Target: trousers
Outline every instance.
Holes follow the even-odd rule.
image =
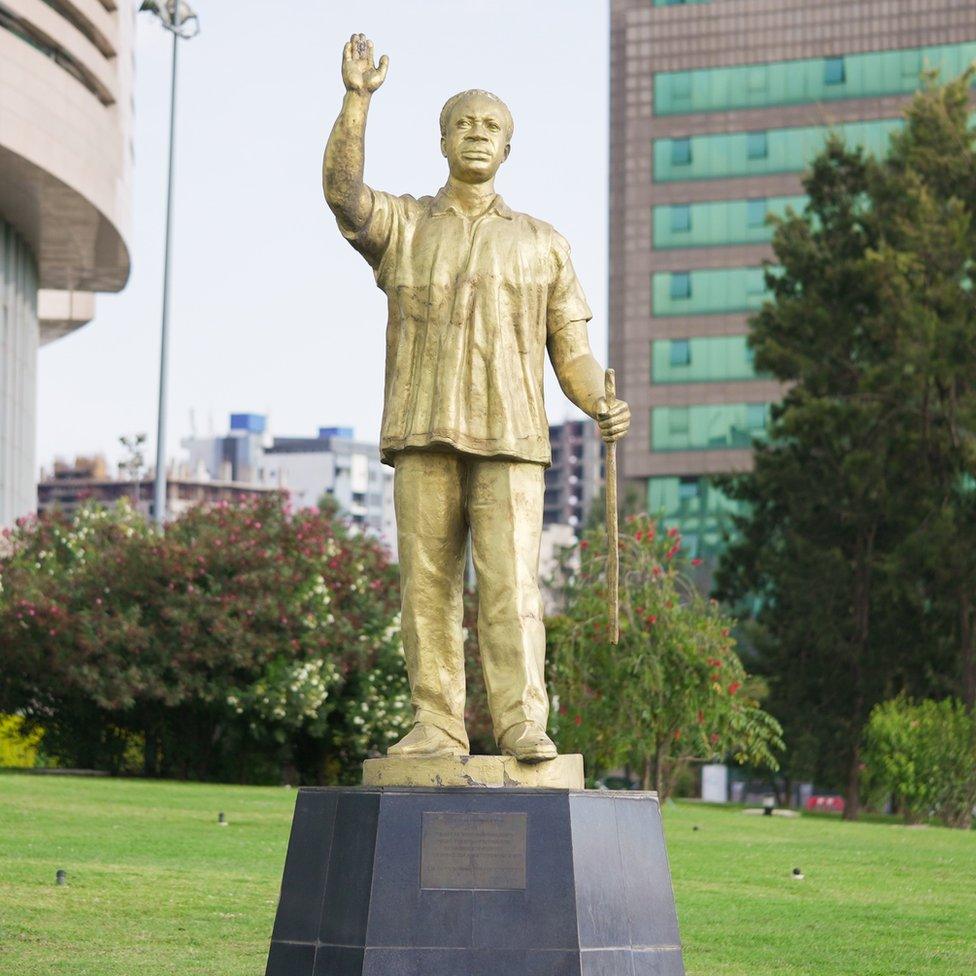
[[[463,578],[469,530],[478,591],[478,638],[495,740],[516,724],[528,720],[546,728],[549,706],[544,677],[545,635],[538,574],[544,495],[544,468],[542,464],[432,450],[408,450],[395,456],[394,500],[397,525],[402,597],[401,632],[416,721],[440,728],[468,747],[464,722],[465,678],[462,621]]]

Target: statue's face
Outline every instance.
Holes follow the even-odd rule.
[[[462,182],[471,183],[481,183],[490,180],[494,176],[502,162],[507,158],[510,150],[507,115],[498,102],[479,95],[473,95],[461,100],[453,109],[447,125],[446,134],[441,141],[442,154],[447,158],[451,175]]]

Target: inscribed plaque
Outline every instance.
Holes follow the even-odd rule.
[[[423,815],[421,859],[421,887],[429,889],[476,890],[524,889],[526,885],[526,831],[527,815],[523,813],[454,813],[426,811]]]

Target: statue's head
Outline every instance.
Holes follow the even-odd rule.
[[[490,92],[475,89],[459,93],[446,102],[440,114],[441,152],[447,158],[451,174],[455,179],[468,183],[483,183],[492,178],[509,154],[514,125],[511,113],[503,101]]]

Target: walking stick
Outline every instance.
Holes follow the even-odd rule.
[[[619,555],[618,532],[616,442],[606,443],[605,474],[605,497],[607,544],[607,567],[606,571],[607,583],[610,643],[616,645],[619,638]],[[605,397],[609,411],[615,400],[615,374],[613,369],[607,369],[605,376]]]

